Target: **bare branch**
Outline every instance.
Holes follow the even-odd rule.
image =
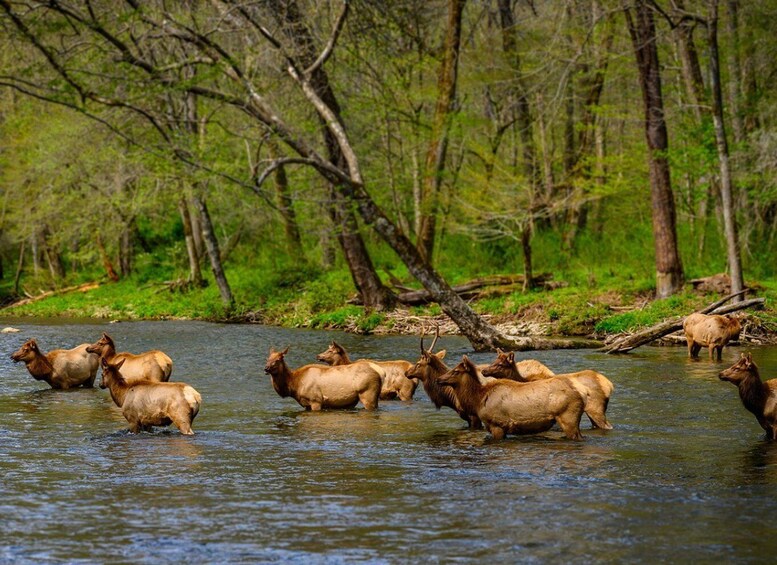
[[[342,31],[349,9],[349,4],[348,0],[344,0],[342,10],[336,22],[329,40],[323,51],[312,65],[311,65],[304,71],[305,75],[310,76],[322,66],[328,59],[330,57],[339,36]]]

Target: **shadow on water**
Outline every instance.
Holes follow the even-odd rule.
[[[734,387],[718,380],[717,373],[737,360],[740,351],[725,349],[723,363],[688,360],[685,348],[642,348],[625,356],[608,356],[589,351],[547,351],[519,354],[520,359],[535,357],[560,373],[595,367],[616,384],[607,415],[615,430],[591,430],[585,416],[580,424],[585,441],[568,442],[557,428],[541,435],[512,437],[497,443],[485,431],[471,431],[452,410],[436,410],[420,388],[413,402],[384,402],[375,413],[362,410],[306,412],[291,399],[278,398],[262,371],[268,348],[292,344],[289,361],[294,367],[309,362],[335,338],[358,356],[417,358],[418,336],[364,337],[335,333],[194,322],[58,323],[21,323],[22,335],[0,342],[8,350],[25,336],[38,338],[45,347],[67,347],[94,340],[106,329],[125,350],[164,349],[174,360],[173,380],[187,381],[203,395],[203,406],[193,425],[196,435],[188,438],[173,428],[134,435],[106,392],[96,388],[63,392],[44,389],[19,366],[0,356],[0,510],[0,563],[95,562],[105,563],[254,562],[546,562],[767,561],[777,549],[763,518],[777,513],[777,445],[764,441],[762,429],[742,406]],[[777,347],[753,351],[763,375],[777,374]],[[453,359],[471,351],[459,337],[440,340]],[[490,361],[488,354],[473,354],[477,362]]]

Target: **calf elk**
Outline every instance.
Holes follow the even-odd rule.
[[[69,389],[81,386],[86,387],[92,387],[95,379],[99,364],[98,356],[88,351],[88,344],[82,344],[70,350],[56,349],[44,354],[40,350],[35,339],[30,339],[11,355],[11,359],[15,362],[23,361],[30,374],[37,380],[42,380],[49,384],[53,389]]]
[[[382,377],[370,364],[360,362],[334,367],[312,364],[303,366],[293,371],[287,365],[284,359],[289,347],[282,351],[277,351],[271,348],[264,372],[270,375],[273,388],[283,398],[290,396],[306,409],[316,411],[327,408],[335,408],[342,409],[355,407],[360,400],[365,409],[372,410],[377,409],[381,387]]]
[[[464,355],[461,363],[439,378],[441,384],[452,386],[456,391],[456,395],[464,410],[476,413],[486,428],[496,440],[502,440],[506,434],[534,434],[549,430],[557,422],[568,439],[582,440],[579,426],[584,406],[583,399],[568,378],[560,377],[524,383],[501,379],[484,383],[480,380],[476,366]]]
[[[412,367],[412,363],[404,360],[379,361],[365,359],[361,359],[357,362],[366,362],[375,365],[383,371],[383,381],[380,396],[381,400],[399,399],[405,401],[411,400],[418,385],[418,380],[406,378],[406,371]],[[316,356],[317,360],[333,366],[348,365],[352,363],[345,349],[333,341],[327,349]]]
[[[126,361],[122,359],[115,363],[102,359],[102,376],[99,388],[109,388],[113,400],[129,423],[129,432],[151,431],[152,426],[168,426],[173,422],[183,435],[194,435],[191,425],[198,412],[201,404],[201,395],[190,385],[179,382],[158,382],[147,380],[137,380],[129,383],[123,376],[120,370]]]
[[[585,405],[585,412],[594,427],[610,430],[612,426],[607,419],[605,414],[614,386],[612,382],[603,375],[593,370],[587,370],[559,375],[547,376],[543,378],[538,378],[539,373],[535,373],[533,379],[527,379],[521,372],[519,368],[521,362],[516,363],[514,359],[514,353],[505,353],[500,351],[492,364],[482,370],[483,376],[514,380],[520,382],[527,382],[564,377],[570,379],[573,385],[583,398]]]
[[[753,363],[751,353],[741,355],[739,361],[729,368],[719,373],[719,379],[731,382],[738,387],[740,398],[745,408],[754,414],[760,425],[766,432],[767,438],[771,440],[777,440],[777,379],[762,382],[757,366]]]
[[[686,335],[689,357],[696,358],[702,346],[709,347],[709,357],[712,362],[716,355],[718,361],[722,361],[722,349],[729,341],[737,339],[741,330],[741,325],[736,318],[720,315],[709,315],[698,313],[693,313],[686,317],[683,323],[683,329]]]
[[[165,382],[169,380],[172,370],[172,360],[164,352],[157,350],[151,350],[137,355],[126,352],[116,353],[114,341],[107,333],[103,333],[102,338],[88,347],[87,351],[98,354],[101,359],[116,363],[120,360],[124,361],[122,374],[125,380],[131,383],[137,381],[146,380],[160,382]]]

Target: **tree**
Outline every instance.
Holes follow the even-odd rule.
[[[636,0],[634,8],[626,7],[624,11],[637,63],[645,113],[645,134],[647,143],[651,190],[653,228],[656,268],[656,297],[661,298],[668,297],[682,288],[684,274],[678,248],[674,197],[671,186],[670,170],[667,155],[669,144],[664,112],[656,32],[652,8],[647,0]]]

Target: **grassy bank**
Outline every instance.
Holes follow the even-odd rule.
[[[403,331],[398,321],[403,317],[440,315],[440,308],[435,305],[403,309],[398,313],[369,312],[359,306],[347,304],[354,294],[349,274],[344,270],[324,271],[307,267],[281,269],[275,274],[248,268],[233,268],[228,273],[236,300],[235,308],[228,312],[221,303],[217,288],[212,282],[203,288],[181,291],[172,286],[132,277],[116,283],[106,283],[86,292],[72,291],[1,310],[2,314],[9,316],[78,317],[127,320],[150,319],[184,319],[252,321],[281,326],[340,329],[365,333]],[[595,335],[599,337],[649,326],[670,316],[687,314],[716,300],[718,295],[704,295],[689,290],[665,300],[653,300],[651,281],[612,277],[601,280],[568,278],[567,286],[553,290],[537,290],[484,298],[472,303],[477,312],[491,316],[492,321],[511,324],[553,335]],[[752,323],[766,333],[777,333],[777,313],[773,306],[777,297],[777,281],[766,280],[755,283],[759,296],[766,296],[766,310],[748,313]],[[452,277],[452,283],[462,282],[463,277]]]

